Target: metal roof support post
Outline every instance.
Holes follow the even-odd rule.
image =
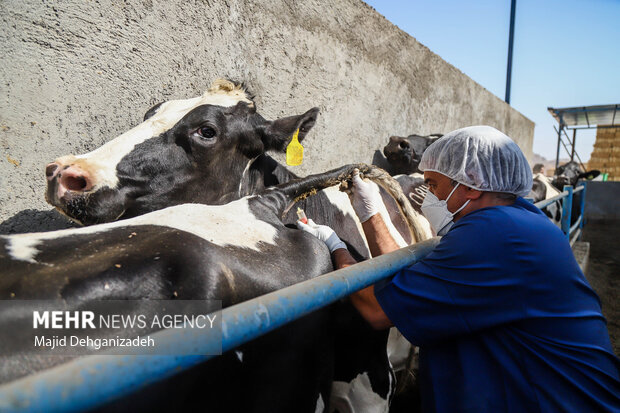
[[[563,199],[562,204],[562,211],[561,228],[564,233],[569,241],[570,243],[570,237],[571,217],[572,211],[573,191],[573,187],[570,185],[565,185],[563,189],[564,192],[568,192],[568,195]]]
[[[507,70],[506,85],[505,102],[510,104],[511,81],[512,69],[512,60],[513,52],[514,34],[515,18],[516,4],[516,0],[511,0],[511,10],[510,21],[509,36],[508,55]]]
[[[581,192],[580,213],[581,221],[579,227],[580,234],[578,240],[580,240],[583,233],[582,229],[585,224],[585,208],[586,196],[587,182],[585,181],[580,183],[580,186],[583,186],[583,190]]]
[[[559,164],[560,142],[561,144],[561,134],[564,126],[562,117],[560,114],[560,119],[558,133],[558,138],[556,156],[555,168],[556,172],[559,165]],[[555,170],[554,172],[555,175]]]
[[[575,160],[574,159],[575,153],[576,135],[577,131],[576,129],[573,129],[573,135],[571,153],[571,161]]]

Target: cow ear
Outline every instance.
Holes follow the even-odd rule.
[[[600,171],[598,170],[592,170],[584,173],[579,174],[578,179],[582,179],[591,180],[599,176],[600,175]]]
[[[314,126],[319,113],[319,108],[315,107],[300,115],[281,118],[274,121],[269,121],[265,123],[262,132],[262,139],[266,150],[284,151],[291,139],[295,131],[299,128],[298,140],[302,141],[311,128]]]
[[[161,102],[155,105],[146,112],[144,116],[143,121],[145,121],[154,115],[159,109],[162,104],[166,102]]]

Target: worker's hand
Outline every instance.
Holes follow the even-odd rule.
[[[354,170],[352,181],[353,185],[349,193],[351,203],[361,223],[366,221],[379,212],[380,206],[383,202],[379,193],[376,189],[376,187],[362,180],[359,175],[359,170]]]
[[[319,225],[315,224],[313,220],[309,219],[307,225],[302,222],[297,220],[297,227],[301,230],[309,233],[325,243],[331,253],[337,249],[343,248],[346,249],[346,245],[329,226],[323,225]]]

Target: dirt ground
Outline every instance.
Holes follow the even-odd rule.
[[[620,355],[620,220],[590,220],[585,223],[582,241],[590,242],[590,253],[588,266],[586,272],[586,277],[601,299],[603,313],[607,319],[609,334],[616,355]]]

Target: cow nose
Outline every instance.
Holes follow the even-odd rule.
[[[47,180],[51,181],[56,175],[57,171],[58,171],[59,165],[56,163],[51,163],[46,166],[46,170],[45,171]]]
[[[92,181],[88,173],[77,166],[73,165],[69,166],[66,166],[63,170],[59,172],[59,185],[65,189],[71,191],[77,192],[81,192],[86,191],[92,188]]]

